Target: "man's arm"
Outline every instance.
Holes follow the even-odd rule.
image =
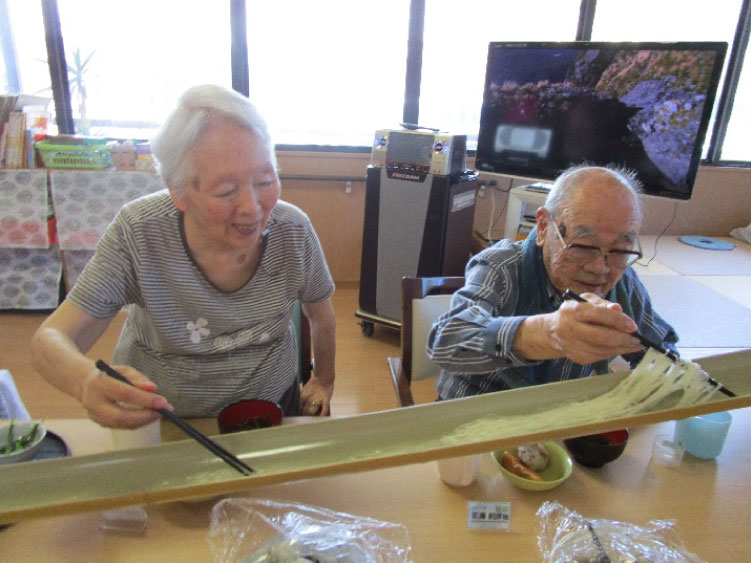
[[[526,358],[543,360],[562,357],[566,357],[579,364],[585,365],[624,354],[636,352],[642,348],[641,343],[630,334],[637,329],[636,323],[629,317],[623,313],[621,306],[602,299],[593,294],[585,294],[587,302],[564,301],[559,309],[552,313],[527,317],[521,324],[517,332],[514,345],[518,353]]]
[[[523,317],[514,317],[518,295],[518,282],[521,257],[519,250],[505,240],[499,245],[486,250],[473,257],[468,264],[465,274],[465,285],[452,296],[450,310],[438,318],[433,325],[428,336],[427,352],[430,358],[447,371],[457,373],[487,373],[502,368],[526,364],[525,360],[515,355],[513,348],[513,337]]]

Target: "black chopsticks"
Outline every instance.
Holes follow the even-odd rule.
[[[673,361],[677,361],[678,359],[676,354],[666,349],[658,343],[653,342],[639,333],[638,330],[630,334],[638,339],[645,347],[652,348],[665,355]],[[730,397],[736,397],[736,394],[722,385],[721,383],[710,377],[708,379],[709,383],[717,388],[722,393]],[[569,299],[585,303],[588,301],[570,289],[567,288],[564,292],[562,296],[564,300]]]
[[[233,454],[189,424],[183,419],[166,408],[156,409],[160,414],[178,427],[191,437],[235,469],[243,475],[248,476],[255,471],[247,465]],[[127,384],[133,385],[129,380],[102,360],[97,360],[95,363],[96,367],[111,377]]]
[[[673,361],[677,361],[678,357],[672,352],[666,349],[659,344],[652,342],[637,331],[630,334],[638,339],[645,347],[652,348],[669,357]],[[563,299],[571,299],[585,303],[588,301],[570,289],[566,289],[563,294]]]

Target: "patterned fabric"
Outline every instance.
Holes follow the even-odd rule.
[[[0,170],[0,248],[48,248],[51,244],[47,218],[52,215],[51,203],[48,196],[47,170]]]
[[[95,254],[68,297],[74,303],[96,317],[109,317],[128,304],[129,314],[114,356],[114,363],[131,365],[150,377],[181,416],[215,416],[222,407],[237,400],[255,398],[277,401],[297,379],[297,354],[295,334],[291,316],[295,299],[305,303],[320,302],[331,296],[334,286],[317,237],[307,216],[293,205],[280,201],[274,209],[265,234],[263,256],[255,274],[244,287],[231,293],[221,291],[205,278],[189,254],[182,230],[182,215],[175,207],[166,190],[140,198],[124,207],[104,234]]]
[[[519,326],[526,315],[555,310],[561,305],[561,299],[542,267],[541,279],[524,279],[522,266],[524,241],[514,242],[503,240],[473,257],[468,264],[465,273],[466,285],[454,294],[450,309],[435,322],[428,339],[428,355],[443,368],[437,385],[440,398],[448,399],[509,389],[528,385],[579,378],[592,374],[592,366],[577,364],[565,358],[544,362],[527,360],[514,352],[512,345]],[[618,284],[625,294],[639,330],[644,336],[674,351],[677,334],[653,309],[646,290],[633,269],[628,268]],[[526,295],[531,288],[537,288],[533,299],[524,304],[519,304],[522,285]],[[643,352],[625,357],[630,362],[636,362],[643,356]],[[525,268],[527,277],[534,268]],[[525,377],[530,371],[534,374],[531,378]]]
[[[60,253],[56,244],[48,248],[0,248],[0,310],[18,309],[23,310],[48,310],[55,309],[60,303],[60,282],[63,268]]]
[[[50,170],[49,175],[57,226],[57,233],[61,250],[70,251],[93,250],[108,226],[121,208],[129,202],[145,195],[166,189],[159,175],[139,172],[89,170]]]
[[[0,170],[0,310],[16,309],[31,310],[55,309],[59,303],[62,266],[60,251],[54,240],[54,231],[47,219],[53,215],[51,199],[48,192],[47,170]]]

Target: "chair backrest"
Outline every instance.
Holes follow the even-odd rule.
[[[296,332],[298,352],[298,372],[301,384],[305,384],[311,378],[312,364],[311,339],[309,321],[304,313],[300,302],[296,301],[294,305],[292,317]]]
[[[402,369],[408,382],[436,376],[440,373],[440,368],[429,359],[425,350],[428,333],[435,319],[449,308],[451,295],[464,284],[464,277],[403,277],[402,282]]]

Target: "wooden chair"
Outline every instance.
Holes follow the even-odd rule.
[[[448,309],[451,294],[464,285],[464,277],[403,277],[402,282],[402,297],[401,358],[388,358],[388,362],[393,384],[396,391],[398,406],[412,406],[414,402],[411,391],[411,383],[413,379],[424,379],[437,376],[441,369],[428,358],[425,348],[428,333],[434,320],[442,313]]]
[[[311,347],[311,338],[309,321],[304,313],[300,302],[296,301],[293,309],[293,313],[292,317],[296,332],[298,351],[298,371],[300,382],[304,385],[310,379],[313,367],[313,363]]]

